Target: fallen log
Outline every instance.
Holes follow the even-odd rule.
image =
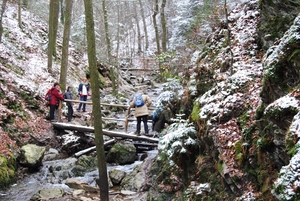
[[[111,131],[103,129],[103,134],[112,137],[119,137],[123,138],[136,140],[145,141],[151,142],[158,143],[159,139],[145,136],[139,136],[132,134],[128,134],[124,132]],[[53,127],[57,129],[70,130],[74,130],[82,132],[89,132],[94,133],[94,127],[83,126],[79,125],[70,124],[57,122],[52,122]]]
[[[84,154],[86,154],[90,152],[95,150],[96,148],[96,146],[92,146],[94,147],[91,147],[87,149],[85,149],[74,154],[75,157],[78,157]],[[104,143],[104,147],[110,144],[111,144],[115,143],[116,139],[111,139],[113,140],[110,140]]]

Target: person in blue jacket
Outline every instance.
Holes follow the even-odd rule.
[[[75,103],[71,102],[66,102],[68,109],[68,122],[71,122],[72,121],[73,111],[73,104]],[[73,100],[72,87],[70,86],[69,85],[65,94],[65,99]]]

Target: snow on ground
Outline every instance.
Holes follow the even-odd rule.
[[[2,43],[0,43],[0,55],[1,59],[6,61],[6,64],[10,70],[6,71],[1,70],[1,76],[16,83],[20,87],[24,87],[32,91],[36,91],[42,97],[46,90],[53,85],[53,83],[59,80],[60,63],[54,60],[53,61],[53,66],[54,76],[48,73],[47,66],[48,61],[47,56],[47,44],[48,32],[47,34],[48,25],[33,14],[25,10],[22,10],[22,21],[23,29],[20,28],[18,24],[17,8],[15,4],[8,3],[3,18],[3,25],[4,29],[2,39]],[[86,66],[86,59],[83,58],[79,66],[74,66],[69,62],[69,68],[76,68],[80,69],[80,67]],[[77,86],[80,81],[75,78],[68,77],[69,84]],[[20,41],[17,45],[14,41]],[[77,59],[70,58],[70,60],[75,60]],[[71,51],[69,55],[73,55]]]

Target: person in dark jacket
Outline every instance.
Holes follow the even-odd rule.
[[[78,90],[78,94],[80,97],[80,101],[87,101],[87,98],[90,93],[89,82],[88,84],[87,78],[83,78],[82,81],[83,82],[79,84]],[[81,109],[82,106],[82,111],[85,112],[86,112],[86,104],[84,103],[80,103],[77,109],[78,113]]]
[[[128,109],[128,113],[130,113],[130,109],[133,108],[135,108],[135,116],[137,119],[137,125],[135,134],[139,136],[140,135],[141,127],[141,121],[143,121],[145,133],[146,135],[149,134],[148,123],[147,125],[148,117],[149,113],[148,108],[151,104],[152,102],[151,98],[147,95],[144,95],[143,93],[142,98],[145,104],[143,106],[137,107],[135,105],[135,98],[131,101]]]
[[[162,108],[164,109],[158,108],[162,111],[160,111],[158,116],[154,119],[153,120],[153,130],[159,133],[166,127],[166,124],[168,124],[168,125],[172,123],[172,113],[169,107],[164,107],[166,108]]]
[[[54,82],[54,85],[51,89],[51,98],[49,102],[50,108],[50,116],[49,120],[53,121],[55,119],[54,114],[56,109],[57,110],[58,108],[59,100],[64,101],[64,99],[63,95],[60,91],[60,85],[57,81],[55,84]]]
[[[68,122],[71,122],[72,121],[73,111],[73,104],[75,103],[71,102],[67,102],[66,105],[67,103],[68,111]],[[65,94],[65,99],[73,100],[72,89],[71,85],[70,87],[69,85]]]

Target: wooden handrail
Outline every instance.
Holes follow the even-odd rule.
[[[129,105],[115,104],[104,103],[100,103],[101,105],[106,106],[120,107],[127,108],[129,107]],[[85,101],[73,100],[66,99],[63,101],[67,102],[82,103],[88,104],[92,104],[93,103],[89,101]],[[148,107],[149,110],[155,110],[158,108],[152,107]],[[135,108],[130,108],[133,109]]]
[[[127,132],[128,122],[129,121],[135,121],[131,119],[128,119],[128,115],[126,115],[126,119],[107,118],[103,117],[102,117],[103,119],[112,120],[117,120],[124,121],[125,126],[124,127],[125,132]],[[129,105],[114,104],[104,103],[100,103],[101,105],[106,106],[120,107],[127,108],[127,114],[129,114],[130,113],[129,106]],[[92,102],[88,101],[72,100],[67,99],[63,100],[66,102],[83,103],[88,104],[92,104]],[[155,110],[158,108],[152,107],[148,107],[149,110]],[[58,119],[61,119],[61,115],[60,116],[59,114]],[[130,108],[134,110],[136,108]]]

